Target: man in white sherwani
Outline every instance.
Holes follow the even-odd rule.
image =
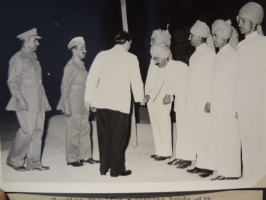
[[[237,64],[238,66],[236,49],[238,42],[238,33],[231,25],[231,21],[217,20],[212,24],[212,33],[214,46],[219,48],[219,52],[217,54],[213,70],[211,111],[213,126],[213,132],[216,133],[215,137],[217,153],[217,166],[218,176],[211,180],[238,179],[241,175],[241,153],[240,138],[236,120],[235,117],[235,110],[234,105],[237,76]]]
[[[190,113],[186,107],[186,96],[187,80],[189,68],[184,62],[178,61],[169,60],[165,68],[167,73],[167,82],[169,87],[172,87],[173,93],[175,97],[174,109],[176,116],[176,131],[177,133],[175,149],[176,153],[175,155],[175,159],[167,163],[170,165],[177,165],[177,168],[183,169],[189,166],[189,161],[191,165],[191,160],[196,160],[196,154],[188,149],[193,141],[194,137],[193,133],[191,130],[191,120]]]
[[[242,151],[243,171],[243,178],[253,178],[262,177],[263,173],[265,167],[262,167],[262,161],[265,157],[262,158],[263,144],[263,124],[265,101],[265,88],[266,46],[266,37],[263,36],[263,33],[260,25],[263,19],[264,13],[263,8],[258,4],[253,2],[249,2],[241,8],[237,17],[238,24],[241,34],[245,34],[245,39],[238,44],[237,49],[238,63],[239,61],[238,70],[238,78],[236,90],[235,106],[240,129]]]
[[[196,150],[197,158],[196,167],[187,171],[191,173],[198,173],[200,172],[199,176],[203,177],[207,177],[213,174],[213,170],[217,169],[216,168],[216,162],[215,145],[215,139],[212,132],[211,128],[210,103],[211,91],[212,75],[213,67],[216,56],[214,49],[212,49],[213,45],[209,27],[205,23],[198,20],[192,27],[190,31],[189,39],[192,46],[196,47],[196,51],[191,55],[189,62],[189,73],[187,83],[187,107],[190,112],[195,144],[191,143],[191,152]],[[208,45],[212,45],[211,47],[207,46]],[[206,40],[207,38],[207,43],[206,45]]]
[[[158,46],[165,47],[169,49],[171,44],[171,36],[168,31],[169,30],[164,30],[158,29],[160,30],[154,30],[151,37],[151,42],[150,44],[152,49],[152,46]],[[145,85],[145,90],[146,96],[150,90],[155,86],[157,80],[156,77],[164,70],[162,70],[157,66],[156,66],[154,61],[152,57],[151,59],[146,80]],[[151,155],[151,158],[155,158],[155,160],[163,160],[167,158],[163,157],[157,158],[157,152],[158,146],[157,137],[154,137],[155,149],[155,153]],[[157,131],[157,127],[156,129],[152,119],[149,120],[151,120],[151,124],[153,129],[153,136],[155,131],[156,133]],[[169,51],[170,53],[169,59],[171,59],[171,51]],[[169,128],[167,128],[168,133],[169,132]],[[150,114],[150,118],[151,118],[151,112]],[[155,133],[155,135],[159,135],[157,134]],[[149,110],[149,105],[148,108]]]
[[[146,83],[149,83],[153,81],[153,84],[145,84],[145,97],[148,101],[147,105],[148,107],[149,114],[152,127],[154,141],[155,147],[155,160],[161,161],[171,157],[172,153],[171,127],[171,123],[170,114],[174,91],[173,90],[168,83],[167,73],[169,73],[167,68],[169,60],[171,53],[170,49],[166,47],[152,45],[150,50],[155,67],[157,67],[156,73],[150,73],[151,71],[150,69],[147,78]]]
[[[130,90],[132,90],[135,102],[141,102],[142,106],[144,103],[144,96],[143,83],[141,78],[138,60],[136,56],[128,52],[132,39],[130,34],[124,31],[120,31],[114,39],[116,45],[112,49],[100,52],[93,61],[88,75],[85,92],[85,104],[88,110],[90,107],[97,108],[97,113],[96,117],[100,156],[100,171],[101,175],[106,175],[110,168],[110,174],[112,177],[127,176],[131,174],[131,170],[126,170],[125,163],[125,146],[129,131],[129,114],[130,110],[131,94]]]

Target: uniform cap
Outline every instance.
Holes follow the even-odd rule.
[[[16,37],[19,38],[21,40],[25,40],[26,38],[33,37],[38,39],[42,39],[41,38],[39,35],[38,37],[37,30],[38,29],[34,28],[21,34]]]
[[[85,43],[84,39],[82,38],[84,37],[76,37],[74,38],[70,41],[68,45],[68,49],[70,49],[75,46],[80,45],[84,45]]]

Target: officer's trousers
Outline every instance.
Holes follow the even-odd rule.
[[[45,113],[31,113],[24,111],[26,112],[16,112],[17,117],[21,127],[18,131],[16,135],[11,149],[7,158],[7,163],[12,165],[19,166],[23,166],[25,162],[25,156],[26,158],[27,168],[32,169],[38,167],[42,165],[40,159],[41,155],[41,151],[43,131],[45,117]]]
[[[66,157],[67,163],[73,162],[77,161],[81,159],[87,159],[92,157],[91,140],[90,133],[90,129],[89,116],[87,115],[73,115],[70,117],[65,117],[66,127]]]

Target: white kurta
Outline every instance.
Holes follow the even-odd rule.
[[[255,31],[247,36],[244,40],[239,43],[237,47],[238,63],[239,63],[238,70],[238,78],[236,92],[235,105],[238,115],[238,119],[240,127],[240,132],[242,148],[243,170],[243,176],[246,178],[252,178],[261,176],[261,167],[263,136],[263,123],[265,100],[265,83],[266,51],[266,37],[260,35]]]
[[[231,47],[230,44],[226,44],[217,54],[213,70],[212,90],[211,111],[212,118],[213,122],[213,132],[215,133],[217,153],[218,157],[217,164],[218,174],[227,177],[241,177],[241,155],[240,150],[241,150],[239,133],[235,116],[234,102],[235,96],[237,77],[237,54],[236,50]]]
[[[189,111],[186,108],[186,96],[187,80],[189,67],[185,63],[178,61],[173,61],[173,66],[169,72],[168,70],[168,85],[173,88],[175,97],[175,101],[174,110],[176,114],[176,123],[177,137],[175,150],[176,152],[176,158],[184,160],[196,160],[196,155],[195,150],[188,150],[188,147],[191,147],[191,144],[194,144],[194,135],[191,129],[191,119]]]
[[[138,60],[136,56],[132,54],[127,51],[120,45],[115,45],[112,49],[105,51],[100,52],[96,57],[93,62],[90,69],[87,80],[85,94],[85,101],[91,102],[92,107],[103,109],[108,109],[124,113],[129,114],[130,110],[131,95],[130,90],[131,88],[132,90],[135,102],[139,102],[143,100],[144,96],[143,83],[141,78]]]
[[[171,69],[176,66],[174,64],[175,62],[171,60],[168,63],[165,68],[160,68],[155,65],[153,60],[151,60],[146,81],[145,88],[145,95],[149,95],[150,99],[147,104],[151,123],[152,127],[154,141],[155,147],[155,154],[159,156],[163,156],[167,157],[172,155],[171,124],[170,113],[172,104],[170,103],[166,105],[163,104],[163,100],[166,94],[171,95],[171,99],[172,101],[173,89],[169,86],[167,74],[171,73]]]
[[[207,102],[210,102],[211,97],[211,93],[212,75],[213,67],[216,55],[214,51],[204,43],[196,48],[196,50],[190,58],[189,63],[189,73],[187,83],[187,103],[187,107],[190,112],[191,116],[193,133],[195,134],[195,143],[196,147],[197,161],[196,166],[200,168],[210,169],[212,170],[216,168],[216,159],[214,142],[214,135],[211,129],[211,117],[209,113],[204,113],[204,108]],[[193,151],[194,147],[191,148]]]

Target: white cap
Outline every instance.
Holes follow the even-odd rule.
[[[80,44],[80,45],[84,45],[85,43],[84,39],[82,38],[84,37],[76,37],[74,38],[70,41],[68,45],[68,49],[72,49],[71,48]]]

